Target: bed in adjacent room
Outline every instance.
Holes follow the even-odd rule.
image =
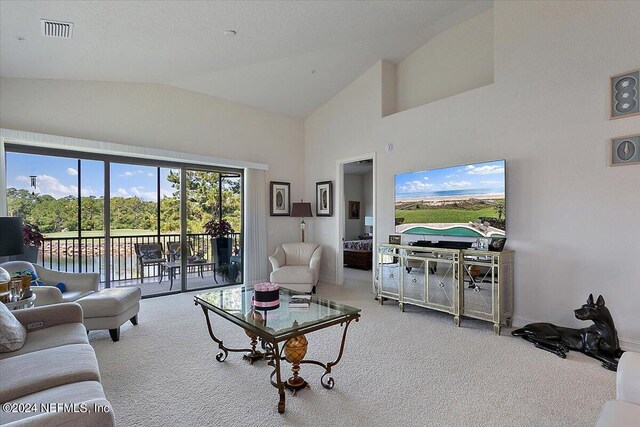
[[[363,239],[361,240],[348,240],[343,242],[343,251],[344,253],[343,262],[346,267],[362,269],[363,270],[370,270],[372,267],[372,261],[373,239]]]

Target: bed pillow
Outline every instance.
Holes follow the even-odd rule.
[[[16,318],[13,314],[4,304],[0,303],[0,353],[6,353],[18,350],[25,344],[27,332],[26,329]]]

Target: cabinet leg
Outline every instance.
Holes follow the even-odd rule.
[[[454,322],[455,326],[460,327],[460,316],[454,316]]]
[[[403,303],[399,303],[399,305],[401,312],[404,312],[404,305]]]
[[[495,335],[500,335],[501,329],[501,324],[497,323],[496,322],[493,326]]]

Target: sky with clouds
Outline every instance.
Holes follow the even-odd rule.
[[[503,194],[505,190],[505,164],[503,160],[444,168],[412,173],[398,174],[395,178],[395,191],[397,199],[408,198],[453,195]]]
[[[37,176],[37,187],[34,192],[41,194],[47,194],[57,198],[65,197],[70,195],[77,196],[79,175],[77,159],[27,154],[8,152],[6,156],[7,187],[21,189],[33,190],[30,185],[30,175]],[[111,196],[131,197],[136,196],[144,200],[155,201],[157,188],[156,167],[111,163]],[[102,161],[88,160],[81,160],[81,177],[82,196],[104,197],[104,165]],[[167,179],[170,170],[166,168],[161,168],[161,195],[170,196],[174,191]]]

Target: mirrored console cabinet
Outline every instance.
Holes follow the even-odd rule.
[[[453,314],[455,323],[458,327],[462,316],[488,321],[493,323],[495,333],[499,335],[502,325],[510,327],[513,313],[513,251],[494,252],[468,249],[464,250],[382,244],[378,246],[377,259],[376,292],[381,305],[385,299],[397,300],[402,311],[405,304],[409,304]]]

